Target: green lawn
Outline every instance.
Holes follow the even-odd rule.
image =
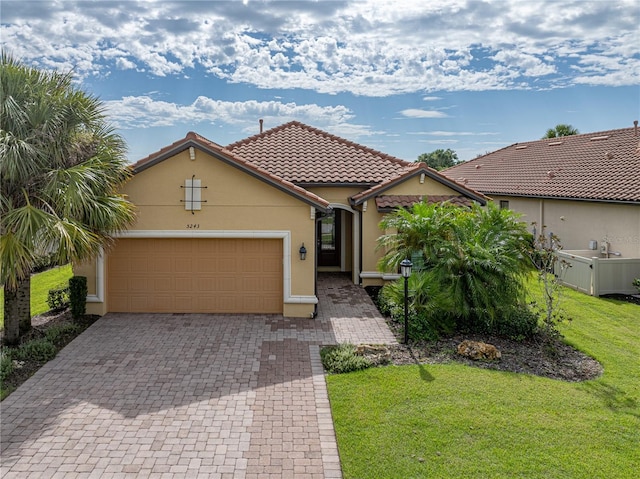
[[[598,359],[604,365],[604,375],[599,379],[581,383],[569,383],[543,378],[474,368],[453,364],[377,368],[350,374],[329,376],[327,380],[343,469],[344,478],[448,478],[452,477],[487,478],[636,478],[640,467],[640,306],[591,297],[572,291],[566,291],[564,307],[574,321],[562,325],[561,329],[568,342]]]
[[[50,310],[47,301],[48,291],[61,285],[66,285],[69,279],[72,275],[72,270],[70,265],[55,268],[33,275],[31,283],[31,311],[32,315],[40,314]],[[4,308],[0,306],[0,329],[4,327]],[[0,289],[0,304],[4,305],[4,288]]]

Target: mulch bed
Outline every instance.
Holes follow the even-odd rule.
[[[560,337],[548,338],[540,336],[520,342],[490,335],[476,334],[457,334],[437,341],[410,341],[408,345],[400,344],[388,347],[388,351],[364,351],[366,355],[377,365],[391,364],[395,365],[459,363],[474,367],[527,374],[573,382],[590,380],[599,377],[603,371],[603,367],[598,361],[568,345]],[[493,345],[501,352],[501,358],[496,360],[473,360],[457,354],[457,347],[464,340],[478,341]],[[640,295],[611,294],[603,297],[640,305]],[[386,317],[387,323],[400,343],[403,338],[403,325]],[[365,288],[374,301],[379,291],[376,287]]]
[[[603,371],[601,364],[594,359],[566,344],[560,339],[533,339],[520,342],[488,335],[472,334],[459,334],[432,342],[423,341],[411,342],[407,345],[401,344],[389,347],[390,355],[387,361],[395,365],[418,364],[442,364],[454,362],[480,368],[528,374],[573,382],[589,380],[599,377]],[[464,340],[480,341],[495,346],[501,353],[501,358],[496,360],[473,360],[457,354],[457,346]],[[400,338],[401,326],[389,320],[391,328],[396,331],[396,337]],[[374,362],[385,363],[382,355],[372,358]]]
[[[75,320],[72,317],[69,308],[62,311],[49,312],[36,316],[32,317],[32,330],[21,338],[21,344],[36,339],[44,338],[47,329],[57,325],[70,324],[75,324],[81,327],[77,334],[64,336],[55,346],[59,352],[78,335],[96,321],[100,317],[93,315],[86,315]],[[14,362],[14,369],[11,373],[3,382],[3,389],[12,390],[18,387],[23,383],[44,365],[46,361],[40,361],[27,360]],[[0,331],[0,343],[2,339],[2,331]]]

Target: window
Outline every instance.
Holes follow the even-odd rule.
[[[501,210],[502,209],[509,209],[509,201],[507,200],[500,200],[499,205]]]

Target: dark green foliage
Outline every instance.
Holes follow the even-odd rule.
[[[527,306],[523,305],[511,309],[498,317],[494,324],[493,330],[489,332],[514,340],[521,341],[525,339],[533,337],[539,330],[538,319],[538,315]]]
[[[450,149],[438,149],[429,153],[424,153],[418,156],[417,162],[422,162],[428,165],[428,166],[437,170],[442,170],[453,166],[459,163],[458,157],[456,152]]]
[[[83,328],[76,324],[69,323],[65,323],[65,324],[53,326],[47,329],[45,333],[45,337],[47,340],[55,345],[61,345],[66,344],[67,340],[76,336],[81,332]]]
[[[64,287],[60,287],[48,290],[47,303],[51,311],[57,311],[61,310],[65,308],[69,305],[69,287],[68,286]]]
[[[0,352],[0,383],[4,383],[7,377],[12,373],[14,369],[13,360],[7,349]]]
[[[635,278],[632,283],[634,287],[636,287],[637,288],[639,293],[640,293],[640,278]]]
[[[12,357],[17,360],[30,360],[44,362],[51,360],[56,356],[57,352],[56,346],[46,339],[39,339],[30,341],[13,350]]]
[[[355,345],[345,343],[337,346],[331,346],[323,348],[320,351],[322,363],[327,372],[337,374],[346,373],[366,369],[372,366],[371,360],[361,355],[357,354]]]
[[[545,134],[545,135],[542,139],[550,138],[554,138],[579,134],[579,131],[570,124],[559,124],[552,128],[548,129]]]
[[[83,276],[74,276],[69,280],[70,300],[70,304],[72,316],[75,320],[76,319],[86,314],[86,298],[88,290],[87,287],[87,278]]]
[[[449,313],[452,308],[451,299],[440,291],[438,287],[434,282],[434,276],[429,271],[413,273],[409,280],[408,311],[409,335],[410,339],[424,339],[428,340],[437,339],[440,333],[449,334],[455,329],[454,317]],[[404,279],[402,278],[394,282],[386,284],[379,293],[379,307],[381,312],[396,321],[404,322]]]
[[[429,322],[437,328],[443,325],[447,327],[455,320],[456,329],[474,331],[491,331],[495,329],[494,323],[504,312],[523,304],[525,294],[524,281],[532,266],[530,256],[532,238],[516,214],[509,210],[499,208],[491,202],[486,208],[475,205],[470,208],[463,208],[448,204],[434,204],[418,203],[410,210],[400,209],[386,217],[380,224],[381,229],[398,231],[378,238],[379,246],[387,251],[378,265],[384,271],[396,271],[401,260],[421,254],[424,259],[425,276],[413,290],[415,295],[414,302],[429,307],[428,316]],[[428,286],[430,290],[421,297],[421,290]]]

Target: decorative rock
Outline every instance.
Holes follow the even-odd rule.
[[[377,355],[381,355],[386,357],[390,357],[390,350],[384,345],[373,345],[361,344],[356,347],[356,354],[361,355],[370,355],[372,354]]]
[[[495,346],[481,342],[466,340],[458,345],[457,350],[458,354],[475,360],[479,360],[483,359],[488,360],[495,360],[501,358],[501,353]]]

